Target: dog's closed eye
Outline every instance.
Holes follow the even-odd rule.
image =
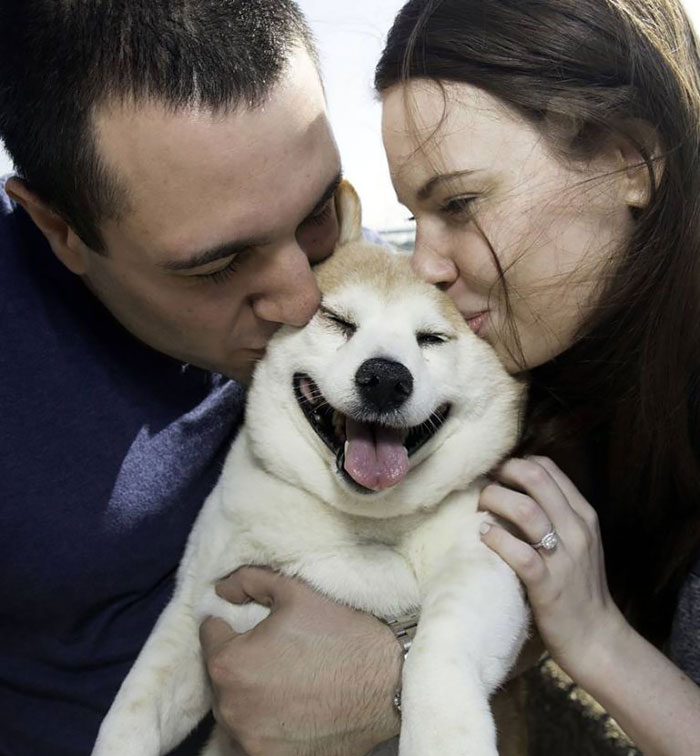
[[[423,331],[416,334],[416,338],[418,345],[422,347],[427,346],[431,346],[445,343],[451,338],[445,334],[434,332]]]
[[[357,330],[357,325],[349,320],[332,311],[324,307],[320,307],[320,311],[328,322],[338,329],[348,339],[352,337]]]

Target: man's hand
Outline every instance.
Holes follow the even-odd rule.
[[[219,724],[225,728],[236,748],[251,756],[363,756],[376,745],[398,734],[400,722],[391,702],[401,679],[401,650],[390,629],[374,617],[330,601],[300,581],[264,569],[245,566],[217,585],[217,594],[234,603],[253,601],[270,607],[272,613],[251,631],[238,635],[222,620],[210,618],[201,625],[200,638],[214,693],[214,714]]]

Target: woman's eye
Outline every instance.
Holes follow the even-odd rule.
[[[419,346],[429,346],[441,344],[446,342],[448,338],[442,334],[430,332],[420,332],[416,334],[416,339]]]

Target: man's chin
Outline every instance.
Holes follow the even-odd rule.
[[[245,385],[249,384],[256,366],[265,354],[265,349],[244,349],[238,350],[233,354],[229,355],[229,359],[211,360],[202,355],[175,353],[159,349],[163,353],[183,364],[192,366],[209,372],[223,375]]]
[[[224,362],[206,367],[210,371],[219,373],[244,385],[249,384],[257,364],[265,354],[265,349],[259,350],[242,350],[235,355],[235,359],[229,362]]]

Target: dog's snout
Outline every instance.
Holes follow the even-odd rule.
[[[384,411],[399,408],[410,396],[413,389],[413,378],[411,373],[403,364],[383,358],[374,358],[365,361],[360,367],[355,376],[355,381],[361,397],[367,406],[379,411]]]

